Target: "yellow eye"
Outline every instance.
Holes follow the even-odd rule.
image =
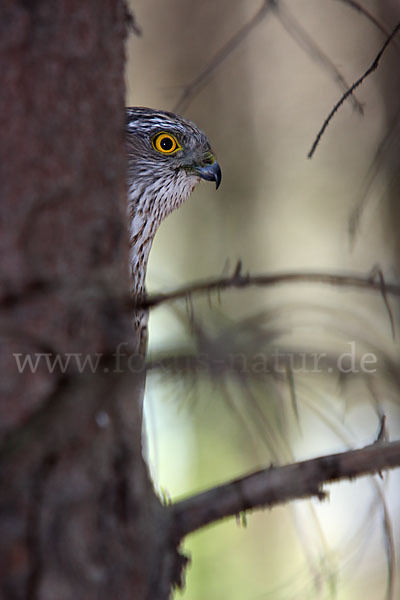
[[[156,150],[164,154],[172,154],[180,149],[181,147],[176,139],[172,134],[164,132],[160,132],[162,133],[157,134],[153,140],[153,145]]]

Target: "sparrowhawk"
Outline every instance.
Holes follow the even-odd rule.
[[[163,219],[186,200],[201,179],[215,181],[217,188],[221,180],[221,169],[216,161],[206,134],[192,122],[172,113],[145,108],[126,108],[126,122],[128,169],[128,207],[132,281],[134,295],[141,296],[144,292],[144,283],[149,252],[155,233]]]
[[[221,171],[212,151],[207,136],[192,122],[172,113],[145,108],[126,108],[126,129],[128,172],[127,176],[130,259],[133,295],[137,299],[143,297],[145,290],[144,286],[148,257],[156,231],[164,218],[187,199],[201,178],[215,182],[218,189],[221,179]],[[148,317],[140,310],[135,316],[135,327],[141,337]]]

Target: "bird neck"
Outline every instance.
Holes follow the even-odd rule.
[[[158,212],[154,210],[155,203],[155,199],[141,190],[129,190],[128,199],[129,235],[131,279],[133,295],[137,298],[143,297],[145,293],[145,282],[148,259],[155,234],[162,220],[162,215]]]
[[[179,207],[191,193],[199,180],[198,176],[189,177],[182,171],[162,180],[156,180],[149,184],[146,178],[133,177],[128,180],[128,211],[131,271],[133,295],[139,297],[145,294],[145,280],[149,253],[158,227],[168,214]]]

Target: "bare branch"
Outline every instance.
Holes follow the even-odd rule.
[[[360,225],[364,210],[371,195],[371,190],[383,165],[385,160],[387,160],[389,152],[394,150],[393,147],[397,142],[400,126],[400,108],[386,128],[386,132],[380,142],[368,169],[366,178],[358,198],[349,218],[348,228],[351,248],[353,248]]]
[[[164,303],[188,297],[193,294],[202,294],[214,291],[219,292],[224,289],[272,286],[293,283],[314,283],[339,287],[356,288],[381,292],[384,288],[384,294],[400,296],[400,285],[395,283],[382,283],[382,279],[377,280],[375,276],[332,274],[317,272],[304,273],[298,272],[278,273],[274,274],[244,275],[236,271],[232,276],[219,279],[200,281],[182,287],[170,292],[150,295],[139,304],[138,308],[152,308]]]
[[[238,514],[243,511],[259,508],[271,507],[291,500],[307,498],[315,496],[322,500],[328,495],[322,488],[323,484],[346,479],[352,479],[363,475],[372,474],[400,466],[400,441],[388,443],[375,443],[364,448],[326,456],[291,464],[281,467],[270,467],[213,488],[173,504],[171,508],[175,525],[175,532],[179,539],[200,528],[224,518]]]
[[[387,295],[386,284],[382,270],[378,267],[372,271],[377,278],[379,282],[381,291],[381,295],[387,312],[390,324],[392,335],[394,341],[396,336],[395,323],[393,313],[390,305],[389,300]]]
[[[335,0],[343,3],[364,16],[378,28],[385,36],[389,36],[390,32],[374,15],[358,2],[354,0]],[[394,43],[399,49],[399,46],[395,40]]]
[[[298,21],[294,17],[283,4],[282,0],[274,5],[275,13],[282,26],[289,34],[308,54],[311,58],[319,63],[332,74],[334,79],[345,92],[348,89],[349,85],[344,78],[331,59],[323,52]],[[361,114],[363,114],[363,105],[352,95],[348,98],[352,103],[354,109]]]
[[[399,22],[388,37],[370,66],[359,79],[357,79],[334,106],[328,116],[325,120],[313,143],[307,157],[311,159],[328,125],[338,110],[347,98],[354,92],[356,88],[360,86],[366,78],[378,68],[381,57],[394,37],[398,32],[400,28],[400,22]]]
[[[142,34],[142,30],[140,26],[138,24],[134,14],[132,12],[129,7],[127,3],[126,2],[124,6],[125,14],[125,21],[127,26],[128,32],[132,32],[133,33],[137,36],[141,36]]]
[[[175,112],[182,112],[187,109],[190,103],[214,72],[228,57],[247,37],[257,25],[261,23],[269,10],[276,0],[264,0],[262,5],[255,15],[236,32],[214,56],[196,78],[185,87],[179,99],[172,110]]]
[[[392,524],[389,511],[385,497],[380,488],[379,487],[380,501],[382,513],[382,522],[384,539],[385,551],[387,559],[387,579],[386,596],[387,600],[394,600],[395,584],[396,579],[395,562],[395,543]]]
[[[202,71],[189,84],[185,86],[181,95],[173,108],[174,112],[184,112],[194,98],[216,70],[264,19],[270,9],[274,10],[277,17],[281,24],[296,42],[315,60],[322,64],[324,68],[331,72],[334,78],[344,90],[348,89],[348,84],[333,62],[317,45],[302,27],[282,4],[282,0],[264,0],[262,5],[254,16],[237,31],[211,59]],[[355,109],[360,113],[364,112],[362,104],[352,95],[350,99]],[[376,22],[377,26],[385,33],[385,29]],[[373,17],[366,13],[374,22]]]

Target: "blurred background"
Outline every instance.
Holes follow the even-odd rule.
[[[158,232],[150,257],[147,281],[148,293],[170,290],[192,281],[230,275],[240,258],[243,273],[309,272],[362,274],[397,282],[399,274],[400,102],[400,34],[383,55],[378,68],[334,116],[311,160],[306,157],[320,127],[342,94],[370,65],[400,18],[400,6],[396,0],[292,0],[269,2],[257,0],[132,0],[131,7],[143,35],[128,38],[127,104],[175,111],[195,121],[208,134],[224,175],[219,191],[207,182],[199,186],[184,207],[169,217]],[[150,323],[150,360],[157,361],[147,382],[146,417],[149,459],[156,488],[162,496],[175,500],[258,468],[368,445],[376,439],[383,413],[391,440],[400,436],[398,337],[398,301],[389,297],[390,310],[379,293],[315,284],[292,284],[227,291],[160,306],[152,311]],[[329,502],[307,501],[246,515],[246,523],[229,519],[189,537],[183,550],[192,557],[184,591],[176,592],[176,599],[215,600],[399,598],[400,474],[394,471],[384,476],[329,486]],[[203,356],[202,370],[195,366],[197,355]],[[325,355],[316,367],[314,354]]]

